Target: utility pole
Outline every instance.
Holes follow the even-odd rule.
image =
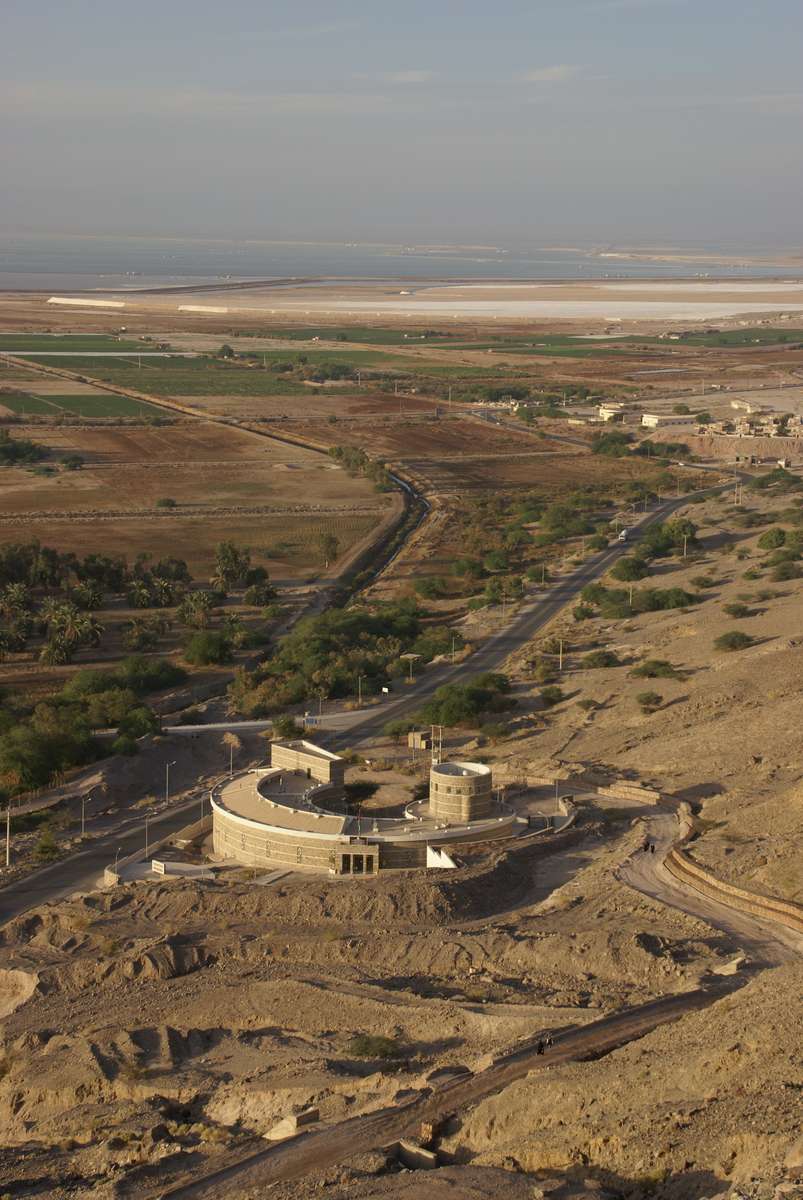
[[[363,676],[359,675],[358,678],[358,707],[362,708],[362,684]]]
[[[563,668],[563,661],[564,643],[562,637],[559,641],[559,671],[562,672]]]
[[[6,819],[6,847],[5,864],[7,868],[10,864],[10,842],[11,820],[11,816],[10,799],[7,800]]]
[[[633,592],[634,590],[632,582],[629,587],[629,605],[632,609],[633,597]]]
[[[456,646],[456,638],[453,633],[451,640],[451,660],[453,666],[455,662]]]
[[[149,835],[148,837],[149,815],[146,809],[145,816],[145,858],[149,857],[148,856],[149,848]]]
[[[688,536],[684,534],[683,543],[683,558],[685,559],[687,556],[687,548]]]
[[[233,748],[234,750],[233,741],[230,745],[230,779],[234,778],[233,777]],[[203,807],[203,799],[202,801],[202,809]]]
[[[85,815],[86,795],[82,795],[81,802],[81,839],[83,840],[85,833]]]
[[[357,380],[357,386],[361,388],[361,374],[359,369],[356,370]]]

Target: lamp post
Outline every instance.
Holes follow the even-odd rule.
[[[175,765],[177,760],[172,760],[165,763],[165,800],[166,806],[169,802],[169,770],[172,765]]]

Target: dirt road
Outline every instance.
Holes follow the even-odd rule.
[[[597,1057],[687,1013],[706,1007],[742,984],[718,978],[703,988],[637,1006],[554,1036],[554,1045],[539,1055],[538,1050],[539,1033],[517,1049],[497,1059],[486,1070],[454,1079],[435,1089],[425,1088],[400,1097],[396,1104],[331,1125],[316,1127],[282,1142],[262,1147],[205,1175],[151,1195],[172,1199],[225,1194],[233,1183],[237,1189],[264,1188],[276,1183],[292,1180],[367,1151],[388,1145],[415,1130],[421,1121],[442,1118],[499,1091],[534,1070],[544,1070],[563,1063]]]
[[[752,957],[757,964],[771,966],[803,958],[803,935],[779,924],[766,922],[718,902],[703,894],[681,886],[664,865],[664,859],[678,837],[678,824],[674,811],[659,809],[645,821],[646,834],[655,845],[655,854],[637,850],[622,863],[616,873],[621,880],[638,891],[674,908],[701,919],[732,936]]]

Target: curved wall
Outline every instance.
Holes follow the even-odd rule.
[[[491,769],[483,764],[470,762],[447,762],[433,765],[430,774],[430,794],[429,799],[430,813],[435,819],[457,824],[488,819],[495,814]]]

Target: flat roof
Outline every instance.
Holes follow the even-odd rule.
[[[270,744],[276,745],[299,752],[316,756],[328,761],[342,761],[340,756],[304,739],[298,739],[294,740],[278,740]]]
[[[444,762],[433,765],[431,769],[433,773],[443,774],[448,776],[477,777],[491,774],[491,769],[487,765],[479,763],[454,761],[455,762]]]

